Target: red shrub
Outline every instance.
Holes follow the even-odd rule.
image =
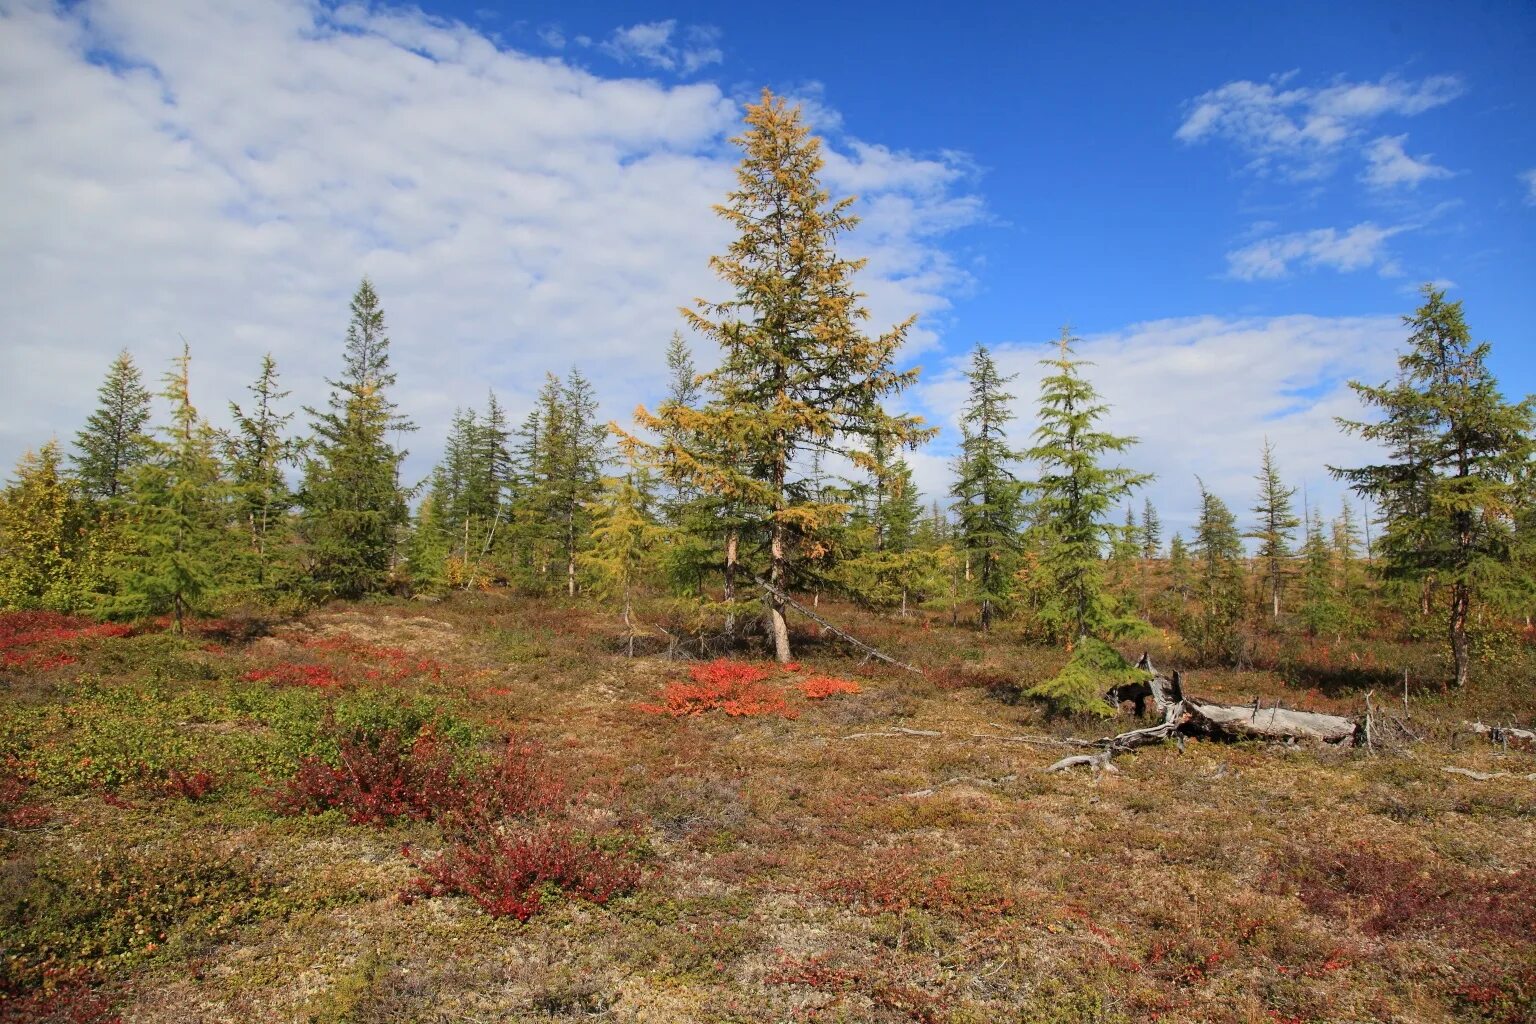
[[[540,887],[553,886],[569,895],[603,905],[614,895],[633,889],[640,879],[638,866],[616,855],[604,852],[578,840],[563,826],[544,825],[510,833],[489,832],[452,844],[441,856],[425,861],[406,847],[404,855],[426,875],[403,894],[407,900],[420,896],[459,895],[469,896],[488,914],[526,921],[541,907]]]
[[[156,787],[157,792],[163,797],[179,797],[192,801],[198,801],[216,788],[216,782],[212,775],[202,770],[186,773],[174,768],[167,773],[167,778]]]
[[[856,694],[862,691],[860,687],[855,681],[832,677],[815,676],[796,684],[807,699],[819,700],[838,694]]]
[[[767,670],[749,664],[722,659],[689,668],[692,683],[669,682],[662,692],[663,704],[638,704],[638,709],[645,713],[678,717],[701,715],[709,711],[720,710],[731,716],[751,716],[775,714],[790,719],[798,717],[798,711],[790,707],[782,690],[762,683],[770,675]]]
[[[469,832],[491,828],[502,820],[556,811],[566,803],[563,785],[547,771],[535,745],[517,740],[511,741],[502,760],[488,771],[468,772],[458,768],[452,751],[426,731],[406,745],[393,730],[374,738],[362,737],[341,739],[339,765],[333,766],[318,757],[307,757],[274,800],[275,809],[286,814],[318,813],[335,807],[346,812],[353,823],[383,825],[403,816],[416,820],[442,820],[457,830]]]
[[[402,648],[371,645],[347,636],[333,636],[311,639],[303,643],[304,648],[322,653],[342,656],[349,667],[359,666],[358,675],[369,682],[397,683],[413,677],[423,677],[436,680],[442,677],[444,665],[432,659],[418,656]]]
[[[451,751],[442,747],[430,733],[424,732],[407,746],[392,729],[371,740],[367,737],[342,739],[339,745],[339,765],[333,767],[317,756],[305,757],[296,773],[274,797],[275,810],[287,814],[319,813],[332,808],[344,809],[352,823],[384,825],[401,816],[422,821],[459,806],[463,795],[460,773],[456,769]]]

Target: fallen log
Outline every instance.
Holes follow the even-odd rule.
[[[1360,725],[1354,720],[1337,715],[1283,709],[1278,704],[1272,707],[1223,705],[1186,698],[1183,702],[1184,727],[1187,731],[1233,738],[1247,738],[1335,744],[1355,741]]]
[[[1443,766],[1441,771],[1467,777],[1477,781],[1487,781],[1499,778],[1512,778],[1530,781],[1536,781],[1536,773],[1519,774],[1502,771],[1492,772],[1483,772],[1457,766]]]

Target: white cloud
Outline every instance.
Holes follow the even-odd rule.
[[[1287,484],[1307,489],[1309,500],[1333,516],[1345,490],[1326,473],[1326,465],[1356,466],[1373,455],[1369,445],[1338,430],[1334,416],[1358,418],[1362,411],[1345,381],[1355,377],[1375,384],[1390,377],[1404,330],[1398,316],[1332,318],[1299,315],[1268,318],[1227,319],[1205,316],[1150,321],[1082,340],[1076,355],[1093,363],[1083,370],[1110,408],[1102,424],[1112,431],[1137,437],[1140,443],[1123,453],[1121,465],[1158,474],[1148,493],[1171,529],[1188,529],[1196,510],[1196,474],[1232,507],[1246,526],[1256,490],[1260,448],[1266,436],[1273,443]],[[919,387],[919,398],[945,428],[939,444],[914,466],[914,476],[929,496],[946,492],[951,476],[944,453],[953,450],[966,391],[963,373],[967,358],[953,360]],[[1053,342],[1007,342],[989,348],[1001,371],[1018,377],[1010,386],[1016,418],[1009,428],[1010,441],[1022,449],[1034,428],[1042,358],[1055,355]]]
[[[1531,205],[1536,205],[1536,167],[1518,174],[1517,178],[1525,185],[1526,189],[1525,202]]]
[[[720,31],[710,26],[689,26],[680,33],[681,41],[674,39],[679,35],[675,18],[662,21],[638,24],[618,29],[599,46],[603,51],[625,63],[635,62],[668,71],[676,71],[685,75],[692,74],[709,65],[721,63],[725,57],[719,45]]]
[[[1407,135],[1378,137],[1364,149],[1368,165],[1361,178],[1369,186],[1376,189],[1414,188],[1423,181],[1453,177],[1453,172],[1432,162],[1432,153],[1417,159],[1405,152],[1404,145]]]
[[[1356,140],[1367,124],[1386,115],[1413,116],[1453,101],[1465,91],[1459,78],[1447,75],[1431,76],[1415,82],[1388,76],[1377,82],[1350,82],[1341,78],[1324,87],[1290,86],[1296,75],[1294,71],[1263,82],[1232,81],[1201,95],[1186,105],[1186,116],[1174,136],[1188,144],[1223,138],[1251,157],[1250,169],[1261,172],[1278,171],[1296,179],[1317,178],[1330,172],[1339,149]]]
[[[1396,267],[1384,249],[1387,239],[1408,229],[1403,226],[1384,228],[1368,221],[1342,231],[1331,227],[1279,235],[1262,239],[1227,253],[1229,275],[1240,280],[1276,279],[1288,276],[1296,264],[1310,269],[1327,268],[1348,272],[1375,266],[1383,276],[1396,276]]]
[[[349,295],[363,273],[373,276],[389,318],[400,405],[422,425],[407,472],[420,477],[437,457],[454,406],[482,402],[489,386],[520,416],[545,373],[579,364],[597,386],[604,414],[622,419],[663,387],[662,353],[684,303],[723,292],[706,261],[729,243],[729,227],[711,210],[731,186],[740,109],[714,85],[602,78],[558,60],[504,50],[476,30],[399,8],[327,8],[301,0],[251,5],[93,0],[66,6],[27,0],[0,13],[0,323],[0,461],[5,467],[56,430],[67,441],[94,404],[94,390],[113,353],[126,345],[153,381],[185,335],[193,345],[194,397],[215,418],[255,374],[262,352],[274,353],[296,406],[324,401],[323,377],[338,372]],[[937,235],[982,213],[960,178],[929,161],[840,137],[833,148],[840,175],[869,185],[859,209],[867,218],[847,244],[872,260],[862,279],[876,330],[916,312],[932,319],[966,278],[951,265]]]

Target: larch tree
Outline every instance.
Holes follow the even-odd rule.
[[[588,505],[592,521],[590,546],[581,553],[580,560],[594,581],[598,595],[619,600],[628,656],[633,657],[635,639],[639,634],[632,617],[633,599],[636,588],[653,570],[658,553],[672,533],[656,519],[655,511],[654,480],[646,468],[632,464],[624,475],[605,479],[602,492]]]
[[[972,574],[973,594],[978,603],[981,630],[989,630],[999,610],[1007,606],[1013,591],[1013,569],[1019,549],[1023,509],[1023,485],[1015,472],[1021,454],[1009,447],[1005,427],[1014,417],[1010,405],[1015,397],[1004,390],[1013,377],[1001,375],[985,346],[976,345],[966,375],[970,391],[960,419],[962,433],[957,478],[952,488],[957,534]]]
[[[1255,526],[1246,536],[1259,542],[1256,554],[1263,569],[1264,584],[1272,617],[1278,618],[1281,611],[1281,597],[1294,553],[1292,546],[1294,532],[1302,521],[1295,515],[1293,501],[1297,489],[1285,487],[1280,477],[1272,445],[1266,438],[1263,444],[1260,473],[1256,478],[1260,485],[1257,501],[1252,510],[1256,518]]]
[[[818,535],[842,521],[847,505],[811,495],[800,477],[815,451],[845,453],[859,468],[870,469],[869,441],[881,435],[892,449],[914,445],[930,436],[917,416],[888,414],[881,403],[916,380],[916,371],[897,372],[892,364],[913,320],[872,338],[861,327],[868,315],[852,282],[863,261],[840,259],[834,242],[856,223],[849,198],[833,202],[821,182],[821,143],[803,122],[800,111],[765,89],[760,102],[747,106],[746,131],[733,141],[743,150],[735,188],[717,210],[738,234],[724,255],[711,258],[711,266],[733,291],[723,302],[701,300],[682,311],[691,329],[721,346],[721,365],[701,379],[704,394],[698,406],[636,411],[640,425],[658,437],[645,460],[737,503],[767,546],[769,625],[778,661],[791,660],[785,605],[801,559],[819,557]],[[689,438],[708,440],[692,448]]]
[[[1110,509],[1153,478],[1126,468],[1102,465],[1105,458],[1133,446],[1137,439],[1105,432],[1097,426],[1108,409],[1079,369],[1086,363],[1073,357],[1071,332],[1063,327],[1057,357],[1040,361],[1052,371],[1041,382],[1038,425],[1026,457],[1040,466],[1042,475],[1029,487],[1034,493],[1032,516],[1043,538],[1042,566],[1050,586],[1040,618],[1071,643],[1109,626],[1108,605],[1103,592],[1103,555],[1120,530],[1109,518]]]
[[[173,631],[181,633],[186,615],[203,609],[205,599],[215,589],[221,564],[226,561],[227,488],[222,477],[215,432],[200,417],[190,398],[190,355],[186,346],[164,378],[165,389],[161,394],[171,407],[170,424],[154,442],[150,458],[131,473],[127,495],[128,512],[123,525],[125,547],[116,565],[118,590],[110,609],[116,613],[140,616],[170,613]]]
[[[109,501],[117,497],[124,488],[129,474],[149,457],[154,445],[145,430],[150,417],[151,394],[143,385],[140,373],[128,352],[123,349],[113,362],[98,392],[99,404],[75,439],[76,452],[71,459],[85,497],[98,501]]]
[[[89,590],[92,549],[86,511],[75,481],[63,472],[58,444],[50,441],[35,452],[27,452],[18,463],[13,481],[0,492],[0,607],[70,612],[84,605]]]
[[[1444,290],[1423,286],[1424,303],[1404,321],[1412,329],[1407,351],[1399,357],[1397,379],[1376,386],[1350,382],[1364,405],[1381,413],[1375,421],[1340,420],[1341,427],[1386,449],[1384,462],[1355,468],[1329,468],[1358,493],[1375,498],[1388,524],[1378,549],[1388,578],[1433,579],[1449,592],[1447,634],[1457,687],[1466,685],[1470,673],[1469,614],[1475,596],[1509,587],[1514,556],[1513,520],[1536,452],[1536,397],[1514,404],[1505,402],[1487,362],[1489,344],[1472,342],[1460,301],[1446,302]]]
[[[391,574],[399,529],[409,520],[406,496],[399,483],[399,468],[407,453],[393,445],[390,434],[416,429],[387,395],[397,378],[389,367],[389,343],[383,310],[371,282],[365,277],[354,294],[345,346],[343,374],[328,383],[332,390],[325,410],[306,409],[313,419],[313,443],[306,462],[302,494],[302,527],[314,582],[323,594],[354,598],[383,588]]]

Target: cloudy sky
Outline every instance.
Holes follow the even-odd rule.
[[[1464,300],[1475,334],[1491,341],[1507,395],[1536,392],[1536,10],[1527,3],[1307,5],[1189,5],[1180,16],[1105,4],[979,6],[945,20],[898,4],[776,4],[774,19],[716,4],[353,4],[171,0],[0,1],[0,461],[79,427],[110,356],[125,346],[153,377],[186,338],[194,353],[194,397],[216,420],[271,351],[299,403],[316,403],[339,366],[347,300],[361,275],[373,278],[388,314],[402,407],[419,423],[409,470],[427,473],[455,406],[482,403],[489,387],[519,415],[547,372],[578,366],[596,382],[606,415],[621,419],[662,390],[661,354],[686,302],[723,293],[705,263],[729,238],[711,207],[729,188],[742,103],[766,85],[797,98],[828,143],[827,185],[858,198],[863,221],[844,251],[870,259],[862,281],[877,328],[921,314],[905,359],[925,371],[911,404],[945,429],[914,461],[930,494],[946,488],[966,351],[982,342],[1015,374],[1020,444],[1030,428],[1038,362],[1063,323],[1071,323],[1118,427],[1143,439],[1127,461],[1159,476],[1150,494],[1175,526],[1189,522],[1196,474],[1238,508],[1249,506],[1260,443],[1272,439],[1286,474],[1332,511],[1339,494],[1322,467],[1362,455],[1332,424],[1355,410],[1345,379],[1387,377],[1419,282],[1436,281]]]

